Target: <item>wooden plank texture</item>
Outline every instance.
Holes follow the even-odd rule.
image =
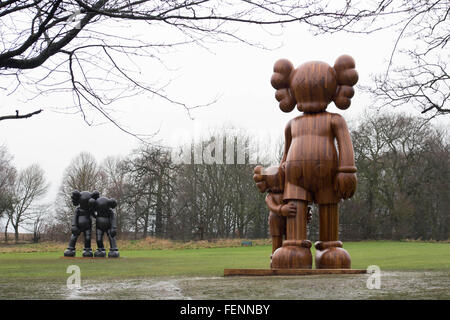
[[[368,272],[364,269],[224,269],[224,276],[263,276],[286,275],[309,275],[332,274],[363,274]]]

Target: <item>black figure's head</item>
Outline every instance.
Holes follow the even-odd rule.
[[[77,206],[79,205],[81,209],[88,210],[89,208],[89,203],[90,199],[94,199],[94,200],[98,199],[100,195],[98,191],[96,190],[92,192],[86,191],[79,192],[78,190],[74,190],[72,194],[72,201],[73,205]]]
[[[95,200],[95,205],[93,205],[94,209],[97,211],[97,215],[103,216],[107,216],[109,213],[110,209],[114,209],[117,205],[117,201],[113,198],[99,197],[99,198]]]

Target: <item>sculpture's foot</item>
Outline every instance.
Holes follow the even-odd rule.
[[[285,240],[281,248],[279,248],[273,253],[272,257],[271,268],[276,269],[312,269],[312,257],[310,249],[311,247],[311,242],[308,240]]]
[[[315,259],[315,264],[317,269],[351,269],[351,260],[350,256],[346,250],[342,248],[342,241],[319,241],[315,243],[316,252]]]
[[[119,258],[120,255],[118,250],[116,249],[114,250],[110,250],[108,254],[108,258]]]
[[[76,253],[75,249],[73,248],[67,248],[64,252],[64,256],[67,257],[75,257]]]
[[[99,248],[95,251],[94,256],[96,258],[102,258],[106,257],[106,250],[104,249]]]
[[[84,248],[84,250],[82,256],[87,258],[91,258],[93,257],[93,253],[91,248]]]

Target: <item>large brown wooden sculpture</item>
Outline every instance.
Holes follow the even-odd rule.
[[[270,210],[281,216],[286,214],[286,237],[281,246],[273,253],[271,267],[275,269],[303,269],[312,267],[311,242],[307,240],[307,205],[313,202],[319,205],[319,241],[315,243],[316,252],[315,259],[316,269],[346,269],[351,267],[351,259],[339,240],[338,227],[338,204],[340,200],[349,198],[354,194],[357,182],[353,148],[348,128],[344,118],[338,114],[325,111],[328,105],[332,100],[339,109],[347,109],[354,94],[353,87],[358,80],[354,59],[347,55],[338,57],[333,67],[323,62],[314,61],[305,63],[295,69],[289,60],[282,59],[275,63],[271,84],[276,90],[275,96],[282,112],[290,112],[296,107],[304,113],[289,121],[285,129],[285,143],[284,154],[278,170],[255,167],[254,178],[261,193],[273,189],[274,178],[279,177],[278,195],[269,205]],[[338,151],[335,145],[337,141]]]

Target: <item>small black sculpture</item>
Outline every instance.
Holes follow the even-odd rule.
[[[103,242],[103,236],[105,232],[108,236],[110,244],[110,250],[108,254],[108,258],[115,258],[119,257],[119,253],[116,242],[116,238],[117,228],[115,215],[113,210],[117,205],[117,201],[113,198],[109,199],[105,197],[101,197],[91,202],[92,207],[96,214],[95,216],[96,220],[96,234],[97,246],[98,248],[94,254],[94,257],[106,257],[106,251]]]
[[[75,210],[75,212],[72,223],[72,234],[70,239],[68,248],[64,251],[64,256],[69,257],[74,257],[76,253],[75,250],[75,246],[79,235],[83,232],[84,236],[85,244],[83,252],[83,257],[92,257],[93,255],[91,247],[91,239],[92,217],[94,214],[92,203],[100,196],[99,192],[95,190],[94,192],[84,191],[80,192],[76,190],[71,195],[73,205],[78,206]]]

